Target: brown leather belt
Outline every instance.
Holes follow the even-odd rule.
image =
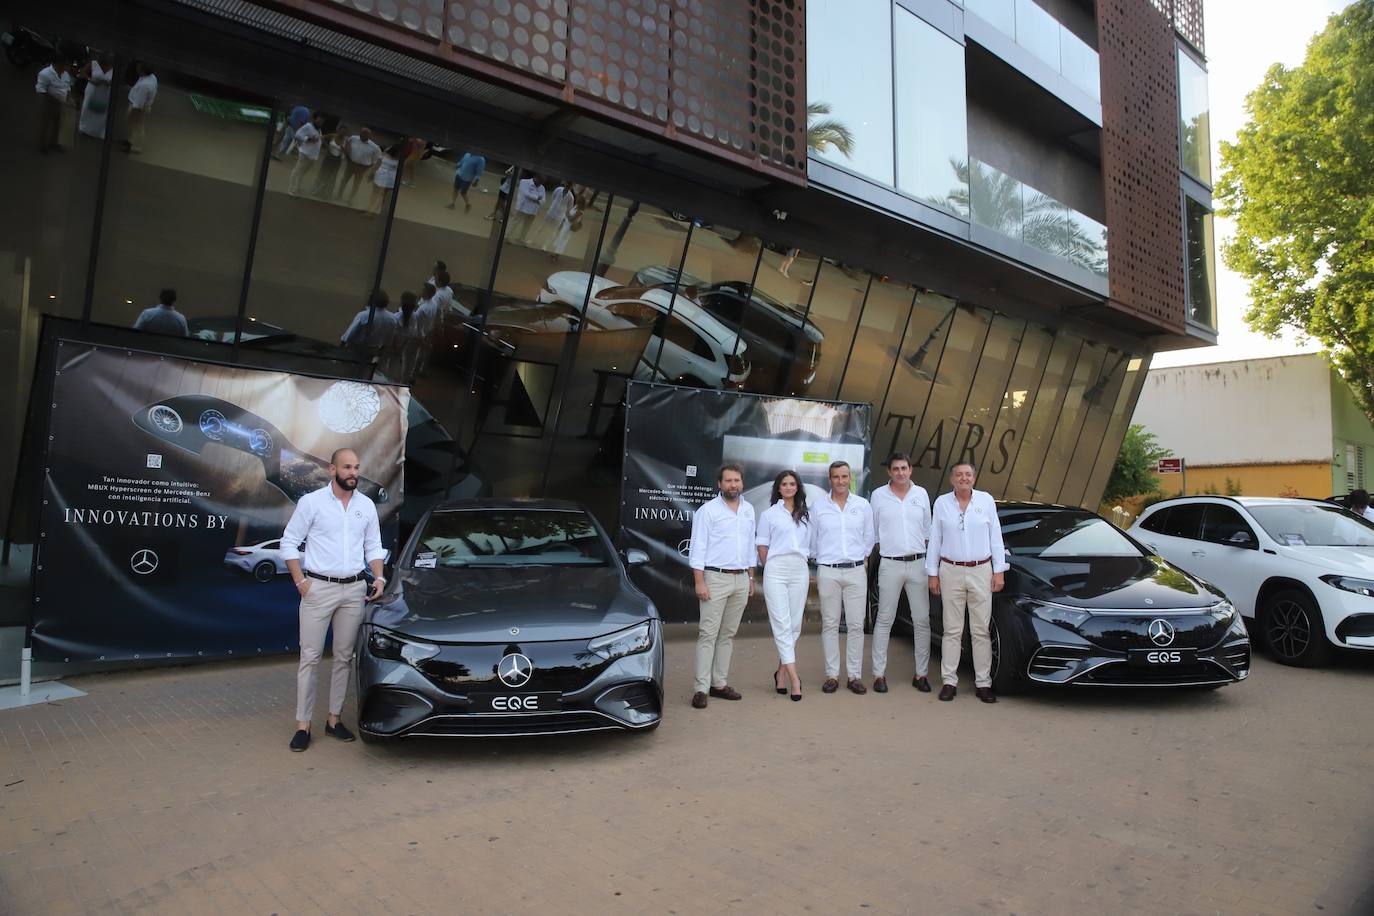
[[[940,562],[961,567],[977,567],[991,562],[991,557],[976,561],[957,561],[942,557]]]

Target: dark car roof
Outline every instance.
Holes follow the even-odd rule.
[[[532,499],[501,497],[450,500],[437,505],[433,511],[462,510],[507,509],[555,510],[587,511],[584,505],[572,501],[549,499]]]

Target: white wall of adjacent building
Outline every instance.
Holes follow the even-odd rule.
[[[1331,461],[1333,436],[1331,397],[1331,369],[1323,353],[1153,369],[1149,371],[1132,420],[1157,436],[1160,444],[1193,465],[1237,465]]]

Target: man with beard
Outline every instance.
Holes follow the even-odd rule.
[[[747,601],[754,591],[753,570],[757,557],[754,545],[755,514],[752,506],[741,498],[743,488],[742,467],[727,463],[721,467],[718,476],[719,495],[697,508],[692,520],[689,561],[694,577],[695,592],[700,604],[700,618],[695,663],[695,680],[692,706],[699,709],[707,707],[708,696],[728,700],[740,700],[742,695],[727,684],[733,641]]]
[[[355,451],[343,447],[334,451],[328,469],[332,479],[328,486],[304,495],[299,501],[281,539],[281,553],[299,593],[300,659],[297,681],[297,729],[289,745],[295,753],[308,749],[316,695],[316,670],[322,654],[326,632],[332,624],[334,632],[329,711],[325,734],[344,741],[354,741],[354,735],[339,719],[344,704],[357,634],[363,612],[364,599],[377,600],[384,588],[382,548],[376,507],[368,497],[356,491],[361,464]],[[366,562],[374,577],[371,593],[367,593],[362,568]]]

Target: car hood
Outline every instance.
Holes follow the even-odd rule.
[[[1045,558],[1014,556],[1009,559],[1015,577],[1008,585],[1019,595],[1047,600],[1092,611],[1096,610],[1139,609],[1145,612],[1211,606],[1223,598],[1203,583],[1157,557],[1065,557]]]
[[[1374,548],[1342,546],[1281,546],[1277,549],[1280,555],[1310,565],[1328,573],[1335,573],[1374,578]]]
[[[631,626],[652,616],[648,600],[626,583],[617,567],[531,567],[403,570],[395,586],[370,611],[371,622],[413,636],[439,642],[509,642],[516,627],[522,642],[586,638]]]

